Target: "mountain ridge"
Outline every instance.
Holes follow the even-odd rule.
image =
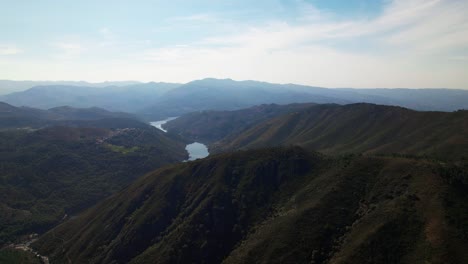
[[[215,143],[210,147],[214,151],[222,151],[283,145],[298,145],[327,153],[360,152],[372,154],[389,154],[393,153],[423,155],[434,155],[440,158],[462,158],[467,156],[466,148],[468,147],[468,111],[462,110],[450,113],[444,112],[420,112],[400,107],[385,106],[363,103],[340,106],[336,105],[320,105],[312,106],[305,110],[285,115],[265,121],[237,135],[229,136]]]
[[[378,89],[324,88],[311,86],[291,84],[278,84],[255,81],[236,81],[229,79],[221,79],[207,78],[182,84],[160,83],[144,83],[120,86],[99,88],[70,86],[46,86],[34,87],[26,91],[0,96],[0,100],[18,106],[24,105],[45,109],[65,105],[69,105],[73,107],[90,107],[95,106],[114,111],[130,112],[138,115],[148,121],[161,120],[168,117],[179,116],[190,112],[208,110],[236,110],[261,104],[320,103],[329,103],[346,104],[362,102],[389,105],[396,105],[417,110],[424,110],[451,111],[468,108],[468,90],[444,89]]]
[[[383,262],[412,263],[421,261],[462,263],[468,257],[461,248],[468,243],[466,238],[457,238],[458,227],[446,219],[461,220],[457,214],[446,215],[446,211],[460,206],[464,198],[449,198],[454,187],[439,175],[440,166],[437,162],[403,158],[353,156],[333,158],[309,152],[297,147],[252,150],[215,155],[198,161],[169,166],[148,174],[120,193],[113,196],[75,219],[67,221],[49,232],[33,245],[40,252],[59,262],[69,259],[82,263],[249,263],[253,262],[266,263],[367,263]],[[452,204],[440,204],[444,199],[454,199]],[[433,221],[443,221],[437,226],[432,226]]]

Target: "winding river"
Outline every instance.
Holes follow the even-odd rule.
[[[168,131],[163,128],[162,129],[162,125],[168,122],[177,118],[178,117],[171,117],[167,118],[168,119],[158,121],[150,122],[150,126],[151,125],[163,131],[163,132],[167,132]]]
[[[186,145],[186,149],[189,155],[189,159],[185,161],[190,161],[207,157],[209,154],[207,146],[204,144],[199,142],[196,142]],[[158,121],[150,122],[151,125],[159,129],[164,132],[168,132],[163,127],[162,129],[162,125],[168,122],[177,118],[178,117],[171,117],[166,119]]]

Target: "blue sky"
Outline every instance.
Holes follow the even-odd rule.
[[[143,0],[135,1],[113,0],[52,1],[0,0],[0,79],[33,80],[84,80],[88,81],[125,80],[183,82],[209,77],[257,80],[284,83],[296,83],[330,87],[427,87],[468,88],[468,18],[465,13],[468,8],[468,0],[314,0],[224,1],[220,0],[174,1]]]

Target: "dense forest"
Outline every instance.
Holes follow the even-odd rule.
[[[68,221],[44,235],[34,246],[57,262],[70,258],[79,263],[198,263],[307,263],[417,263],[428,261],[435,263],[465,263],[468,259],[465,249],[468,245],[467,226],[468,211],[464,203],[467,198],[467,168],[448,166],[433,160],[396,157],[374,157],[355,155],[333,157],[311,152],[295,147],[258,150],[217,155],[203,160],[170,166],[156,171],[142,178],[123,191],[76,218]]]
[[[71,217],[113,193],[120,190],[142,175],[166,164],[177,162],[186,159],[185,143],[179,139],[167,137],[163,132],[135,120],[119,119],[102,119],[94,121],[65,121],[72,126],[49,126],[38,129],[13,129],[0,132],[0,211],[2,216],[0,220],[0,244],[14,241],[21,235],[38,232],[44,232],[54,225]],[[127,128],[109,128],[122,126]],[[95,122],[95,128],[90,126]]]
[[[213,149],[220,152],[202,160],[171,165],[146,175],[115,195],[72,219],[66,221],[44,234],[32,247],[58,263],[70,259],[80,263],[262,263],[462,263],[468,261],[465,249],[468,245],[468,209],[465,202],[468,198],[468,167],[466,162],[467,124],[466,111],[448,112],[419,112],[403,108],[368,104],[316,105],[264,106],[230,112],[201,112],[187,115],[168,123],[169,135],[196,138],[197,132]],[[234,124],[244,124],[242,132],[234,129],[219,116],[229,116]]]

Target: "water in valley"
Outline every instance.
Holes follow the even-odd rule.
[[[185,161],[190,161],[207,157],[209,154],[207,146],[205,144],[197,142],[196,142],[186,145],[186,149],[189,155],[189,159]],[[150,122],[151,125],[163,131],[163,132],[167,132],[168,131],[163,128],[162,129],[162,125],[168,122],[177,118],[178,117],[171,117],[166,119],[158,121]]]
[[[168,131],[163,128],[162,129],[162,125],[168,122],[177,118],[178,117],[169,117],[169,118],[162,120],[158,121],[150,122],[150,126],[151,125],[163,131],[163,132],[167,132]]]
[[[193,142],[195,143],[188,144],[186,147],[186,149],[189,154],[189,159],[186,161],[190,161],[207,157],[209,154],[207,146],[203,144],[198,142]]]

